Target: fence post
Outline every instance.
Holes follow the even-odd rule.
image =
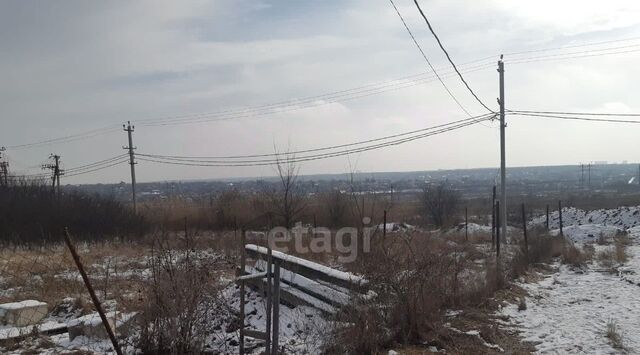
[[[383,217],[383,237],[386,236],[387,226],[387,210],[384,210]]]
[[[546,228],[548,232],[549,229],[549,204],[547,204],[546,207]]]
[[[468,209],[465,205],[465,241],[468,242]]]
[[[279,318],[280,296],[280,263],[276,261],[274,264],[274,291],[272,296],[273,302],[273,325],[272,329],[273,333],[272,347],[271,354],[276,355],[278,354],[279,341]]]
[[[525,251],[525,255],[528,263],[529,258],[528,249],[528,248],[527,227],[525,209],[525,205],[526,204],[522,203],[522,210],[523,230],[524,235]]]
[[[563,226],[562,215],[562,211],[561,200],[558,200],[559,221],[559,226],[560,236],[563,236]]]
[[[88,277],[84,269],[78,254],[72,242],[67,228],[64,229],[64,239],[84,282],[94,305],[101,319],[107,333],[110,339],[115,352],[119,355],[123,355],[114,333],[103,310],[100,302],[96,295]]]
[[[498,259],[500,255],[500,228],[496,228],[496,255]],[[499,201],[496,201],[495,210],[496,225],[500,227],[500,205]]]
[[[272,333],[271,335],[272,325],[272,285],[272,275],[273,269],[272,250],[269,241],[269,233],[267,236],[267,286],[266,321],[266,338],[265,353],[268,354],[271,346],[271,341]]]
[[[496,222],[495,218],[496,216],[495,206],[496,200],[495,195],[496,197],[496,187],[494,184],[493,188],[492,203],[492,224],[491,228],[492,246],[492,250],[495,246]]]
[[[244,345],[245,339],[244,340],[245,326],[245,284],[244,280],[240,280],[240,296],[239,315],[240,319],[239,340],[239,354],[244,355],[245,353]],[[240,269],[239,276],[243,275],[245,271],[246,262],[245,245],[245,231],[244,227],[241,228],[240,245]]]

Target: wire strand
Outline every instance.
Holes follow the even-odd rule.
[[[436,40],[439,46],[446,56],[447,59],[457,74],[468,90],[477,101],[486,109],[493,114],[495,111],[489,108],[476,94],[471,88],[468,83],[458,69],[447,51],[444,47],[441,41],[435,32],[431,24],[424,13],[417,0],[414,0],[414,3],[425,21],[430,31]]]
[[[444,82],[435,69],[427,57],[421,46],[420,46],[412,32],[408,26],[399,10],[396,6],[393,0],[389,0],[399,17],[408,33],[416,46],[431,69],[438,79],[449,95],[464,112],[469,116],[471,115],[453,94]]]

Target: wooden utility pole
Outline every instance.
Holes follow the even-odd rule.
[[[581,181],[580,179],[581,185],[581,189],[584,189],[584,164],[581,164]]]
[[[591,188],[591,163],[589,163],[588,166],[588,187],[590,191]]]
[[[123,127],[124,131],[126,131],[128,135],[128,147],[123,147],[123,149],[127,149],[129,151],[129,155],[130,161],[129,161],[131,172],[132,196],[132,200],[134,212],[137,212],[136,193],[136,186],[135,167],[135,163],[136,165],[134,151],[136,149],[133,145],[133,141],[132,134],[134,130],[134,126],[131,125],[130,121],[128,121],[126,127],[124,124]]]
[[[53,163],[43,165],[41,169],[47,169],[52,171],[52,178],[51,176],[52,184],[52,189],[56,194],[58,201],[60,198],[60,175],[64,175],[64,170],[60,169],[60,162],[61,156],[55,154],[51,154],[49,159],[53,159]]]
[[[502,207],[502,214],[499,218],[502,235],[503,239],[507,237],[507,213],[506,190],[506,158],[505,135],[506,122],[505,121],[505,106],[504,83],[504,63],[501,56],[500,60],[498,61],[499,83],[499,92],[500,96],[499,100],[500,110],[500,140],[501,162],[500,182],[501,192],[500,200]]]

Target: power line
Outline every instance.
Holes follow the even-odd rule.
[[[69,174],[65,174],[66,177],[70,177],[90,173],[101,170],[105,169],[121,164],[129,162],[127,157],[126,159],[122,160],[106,165],[92,169],[74,173]]]
[[[635,37],[626,38],[622,39],[610,40],[595,42],[591,42],[579,44],[546,48],[518,51],[508,52],[504,52],[503,55],[507,57],[514,56],[518,56],[524,54],[543,52],[547,52],[575,48],[588,47],[612,43],[627,42],[631,41],[640,40],[640,35]],[[485,57],[460,64],[460,66],[488,60],[495,58],[495,55]]]
[[[338,96],[320,102],[314,101],[303,102],[304,106],[299,103],[293,103],[301,106],[285,106],[271,108],[265,111],[261,111],[261,108],[249,109],[244,112],[239,111],[240,114],[233,113],[229,114],[214,114],[186,119],[177,119],[173,121],[167,121],[159,123],[153,123],[141,124],[141,126],[158,126],[187,124],[217,121],[224,121],[242,118],[251,118],[260,116],[284,113],[331,104],[337,102],[343,102],[406,88],[428,83],[438,80],[435,76],[428,77],[403,83],[399,83],[383,87],[375,88],[353,93],[346,96]],[[466,72],[475,72],[486,68],[493,67],[493,64],[485,64],[470,68]],[[449,75],[441,75],[442,79],[456,74],[452,71]]]
[[[332,150],[359,145],[386,140],[419,133],[457,124],[477,120],[481,120],[492,116],[492,114],[486,114],[434,126],[387,136],[355,142],[344,144],[328,146],[317,148],[301,150],[286,153],[290,155]],[[137,155],[154,158],[164,158],[174,160],[193,160],[202,159],[206,160],[215,159],[235,159],[252,158],[277,157],[282,154],[275,153],[242,155],[222,156],[184,156],[156,155],[140,153]]]
[[[342,101],[357,99],[390,91],[402,89],[435,81],[438,77],[432,76],[425,77],[428,73],[420,73],[383,82],[370,84],[348,89],[313,96],[274,103],[248,108],[170,117],[140,120],[143,126],[157,126],[200,123],[254,117],[292,111]],[[619,50],[627,48],[635,48],[636,45],[623,46],[595,49],[586,51],[566,53],[559,53],[542,56],[526,57],[504,60],[508,64],[522,64],[526,63],[572,59],[639,52],[640,49]],[[104,127],[71,135],[22,144],[6,145],[9,150],[18,150],[71,142],[114,132],[119,130],[119,125],[109,125]],[[506,55],[516,55],[539,52],[544,52],[574,48],[594,46],[604,44],[638,40],[640,36],[623,39],[597,42],[550,48],[536,49],[517,52],[507,52]],[[484,69],[494,65],[488,63],[478,65],[461,71],[462,74]],[[493,56],[462,63],[460,67],[489,60]],[[296,104],[302,104],[306,106],[289,108],[282,110],[280,108]],[[329,102],[313,104],[313,100],[329,99]],[[441,78],[448,77],[456,71],[440,74]],[[273,109],[265,112],[266,109]]]
[[[77,140],[85,139],[108,133],[113,132],[119,130],[116,128],[111,128],[115,125],[111,125],[100,128],[87,131],[80,133],[57,138],[48,139],[24,144],[10,145],[5,147],[12,150],[18,150],[31,148],[35,147],[61,143],[65,143]]]
[[[640,113],[603,113],[581,112],[577,112],[555,111],[544,111],[522,110],[508,110],[508,112],[516,114],[517,113],[529,113],[540,114],[561,115],[565,115],[588,116],[603,116],[624,117],[640,117]]]
[[[87,164],[76,167],[66,169],[67,172],[75,172],[94,168],[98,166],[105,165],[113,162],[118,159],[126,157],[128,155],[125,153],[118,155],[110,158]]]
[[[572,120],[586,121],[597,122],[619,123],[636,124],[640,124],[640,121],[629,120],[611,119],[600,118],[582,117],[571,116],[551,115],[545,114],[523,113],[514,112],[510,114],[528,117],[551,118],[555,119]]]
[[[389,0],[402,22],[405,28],[416,46],[431,69],[438,79],[449,95],[464,112],[469,116],[471,115],[458,100],[453,94],[444,82],[435,69],[429,60],[405,21],[403,17],[393,1],[394,0]]]
[[[556,57],[546,56],[535,59],[529,59],[525,58],[516,60],[505,60],[505,63],[510,64],[521,64],[537,62],[559,61],[561,60],[574,59],[605,56],[620,54],[625,54],[632,53],[640,51],[640,47],[638,49],[610,52],[599,53],[593,54],[575,55],[563,57]]]
[[[449,54],[444,47],[441,41],[435,32],[426,16],[420,6],[417,0],[414,0],[414,3],[418,9],[421,15],[425,21],[430,31],[435,38],[439,46],[446,56],[447,59],[454,69],[457,74],[468,90],[477,101],[486,109],[490,112],[495,112],[484,104],[476,94],[471,88],[458,69],[452,60]]]
[[[470,120],[433,131],[390,141],[366,146],[331,152],[297,157],[291,154],[284,153],[285,158],[266,159],[262,160],[236,161],[227,161],[223,162],[211,161],[169,160],[157,155],[153,157],[148,157],[144,156],[137,158],[140,160],[173,165],[197,166],[220,167],[262,166],[265,165],[275,165],[284,162],[292,163],[323,159],[341,156],[373,150],[401,144],[426,137],[444,133],[473,125],[492,118],[491,116]]]

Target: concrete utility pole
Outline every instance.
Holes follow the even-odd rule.
[[[4,147],[0,147],[0,174],[2,178],[0,181],[0,185],[4,186],[8,186],[8,167],[9,165],[7,161],[3,161],[2,158],[2,153],[7,149]]]
[[[502,60],[502,54],[500,60],[498,61],[499,83],[500,87],[499,92],[500,96],[499,100],[500,110],[500,138],[501,160],[501,172],[500,176],[501,178],[500,185],[501,189],[500,204],[502,207],[501,214],[499,220],[503,238],[507,239],[507,214],[506,191],[506,165],[505,130],[506,126],[505,117],[505,108],[504,85],[504,64]]]
[[[42,166],[42,169],[48,169],[52,171],[52,189],[56,192],[58,200],[60,199],[60,176],[64,174],[64,170],[60,169],[60,162],[61,156],[55,154],[51,154],[49,159],[53,159],[53,164],[46,164]]]
[[[581,164],[581,189],[584,189],[584,164]]]
[[[128,121],[126,126],[123,124],[123,128],[128,134],[128,147],[123,147],[123,149],[127,149],[129,152],[130,161],[129,161],[131,172],[132,196],[133,209],[137,214],[136,193],[136,186],[135,167],[135,163],[136,165],[134,151],[136,149],[133,144],[132,134],[134,130],[134,126],[131,125],[130,121]]]

